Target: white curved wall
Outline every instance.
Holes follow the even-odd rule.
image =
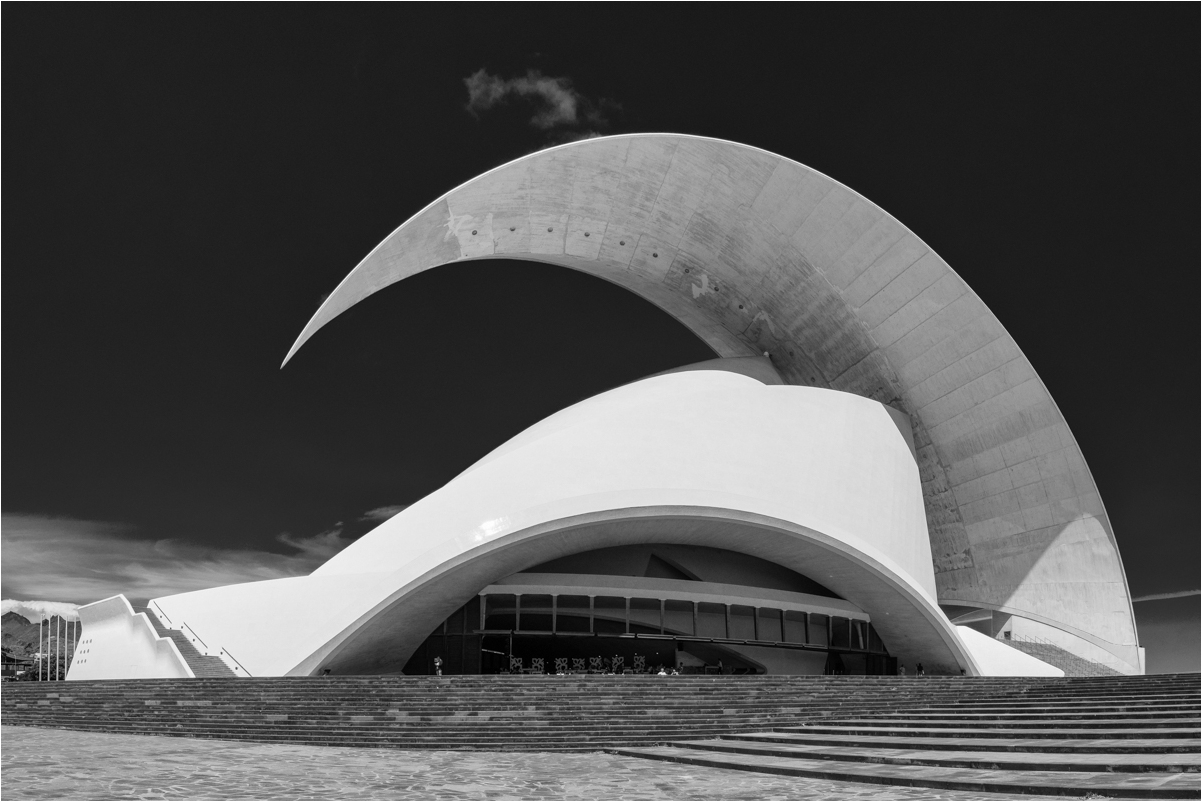
[[[419,558],[418,552],[454,554],[534,522],[638,505],[653,493],[654,503],[720,507],[743,510],[799,523],[844,541],[858,541],[892,561],[932,598],[935,589],[917,468],[905,438],[883,405],[862,397],[822,389],[764,385],[752,379],[725,372],[699,371],[650,378],[578,403],[529,428],[476,463],[449,484],[360,539],[314,572],[315,576],[362,572]]]
[[[1062,669],[1058,668],[1014,648],[969,627],[958,626],[957,630],[966,646],[972,653],[985,674],[989,676],[1027,676],[1062,677],[1066,675]]]
[[[86,680],[132,678],[190,678],[194,675],[171,639],[159,637],[145,613],[136,614],[124,596],[120,595],[78,608],[84,636],[77,646],[67,676],[67,680]]]
[[[555,557],[637,539],[723,547],[763,557],[807,574],[872,614],[875,625],[894,655],[955,671],[976,668],[938,607],[919,474],[903,417],[871,399],[824,389],[766,385],[745,376],[719,371],[693,371],[650,378],[581,402],[524,431],[438,490],[360,539],[308,577],[216,589],[156,600],[173,621],[185,620],[211,647],[227,648],[254,676],[313,673],[323,667],[367,665],[384,642],[400,662],[453,610],[491,581]],[[618,525],[645,516],[641,530]]]

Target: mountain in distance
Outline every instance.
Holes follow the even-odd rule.
[[[32,622],[16,612],[8,612],[0,616],[0,640],[3,646],[16,656],[30,657],[38,652],[39,626],[37,621]],[[72,621],[53,616],[48,624],[42,623],[41,632],[45,651],[53,651],[58,645],[61,637],[62,649],[69,651],[75,639],[76,632]]]

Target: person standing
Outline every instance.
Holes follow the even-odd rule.
[[[916,676],[925,676],[925,672],[922,663],[916,663]]]
[[[435,672],[436,676],[442,676],[442,660],[440,656],[436,656],[434,659]]]

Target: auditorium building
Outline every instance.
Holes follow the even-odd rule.
[[[796,674],[891,674],[921,666],[928,675],[1058,675],[1068,663],[1100,673],[1143,674],[1143,661],[1121,558],[1101,499],[1078,445],[1047,389],[1005,328],[957,274],[917,236],[870,200],[803,165],[751,146],[666,133],[597,138],[540,151],[485,173],[431,203],[386,238],[335,289],[301,333],[287,358],[331,320],[380,289],[428,269],[469,260],[528,259],[585,272],[627,288],[679,320],[712,349],[715,359],[642,379],[574,404],[518,434],[445,485],[361,538],[308,576],[250,583],[132,602],[121,595],[80,608],[85,632],[68,678],[197,677],[203,664],[241,677],[404,674],[644,672]]]

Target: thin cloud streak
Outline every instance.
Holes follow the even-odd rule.
[[[296,550],[296,554],[279,554],[257,550],[212,548],[169,539],[138,539],[132,527],[112,523],[7,513],[0,517],[0,539],[3,545],[3,597],[10,599],[33,598],[88,603],[122,593],[131,598],[150,598],[237,583],[306,575],[350,543],[338,527],[311,537],[296,537],[283,533],[276,540]]]
[[[382,522],[389,519],[408,508],[406,503],[401,505],[389,505],[376,508],[367,511],[358,519],[359,521],[376,522]]]
[[[278,535],[276,540],[297,550],[300,557],[316,559],[319,565],[342,550],[353,541],[343,535],[343,526],[340,522],[331,529],[314,536],[304,537],[297,537],[285,532]]]
[[[467,111],[478,119],[484,113],[516,100],[525,101],[533,106],[533,112],[528,121],[531,126],[545,132],[551,141],[560,142],[591,138],[602,135],[601,131],[608,126],[608,114],[621,109],[618,104],[606,99],[594,101],[585,96],[575,88],[571,79],[565,76],[547,76],[536,70],[529,70],[525,76],[509,78],[491,74],[482,68],[463,80],[468,92]]]
[[[1181,598],[1202,595],[1202,590],[1194,589],[1194,590],[1149,594],[1132,598],[1132,603],[1166,599]]]

